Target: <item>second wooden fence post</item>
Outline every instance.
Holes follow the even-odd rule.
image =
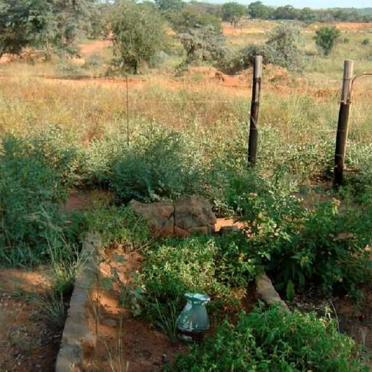
[[[253,74],[252,95],[251,105],[250,120],[249,136],[248,141],[248,164],[254,166],[256,163],[257,151],[258,129],[257,127],[258,125],[259,110],[261,90],[262,68],[262,56],[256,56],[254,60]]]
[[[353,73],[353,61],[349,60],[345,60],[344,65],[344,74],[343,78],[341,98],[337,132],[336,143],[335,156],[334,179],[334,185],[337,186],[341,185],[343,181],[343,177],[344,165],[346,150],[346,144],[348,132],[348,122],[350,110],[351,100],[351,96]]]

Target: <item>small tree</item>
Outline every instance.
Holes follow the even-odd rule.
[[[273,8],[270,7],[265,5],[260,1],[256,1],[249,4],[248,9],[248,13],[252,18],[257,19],[255,18],[261,19],[265,19],[270,18],[273,12]]]
[[[181,9],[184,5],[184,4],[182,0],[155,0],[155,3],[161,11],[177,11]]]
[[[114,15],[112,21],[113,43],[114,48],[115,62],[138,74],[139,67],[143,62],[151,63],[165,41],[165,33],[162,19],[159,13],[145,5],[125,1],[119,3],[114,11]]]
[[[331,52],[338,38],[340,37],[341,33],[336,27],[321,27],[320,29],[316,31],[315,40],[316,44],[321,51],[322,51],[325,56],[328,56]]]
[[[235,26],[239,23],[240,19],[244,16],[247,10],[247,8],[243,5],[239,4],[235,2],[229,2],[222,5],[222,18],[223,20],[231,23],[231,24]]]
[[[45,0],[0,0],[0,56],[4,53],[19,54],[25,46],[37,46],[45,44],[50,35],[49,34],[51,27],[52,10],[49,3]]]
[[[222,34],[215,31],[212,26],[206,26],[199,28],[191,28],[186,32],[179,35],[180,40],[186,52],[186,63],[198,62],[215,62],[219,61],[223,58],[225,53],[224,38]]]
[[[180,11],[170,11],[165,14],[175,32],[180,33],[188,32],[192,28],[212,27],[214,31],[219,33],[222,32],[221,19],[216,16],[205,11],[200,9],[194,3],[185,5]]]
[[[281,24],[275,28],[270,34],[265,46],[266,55],[269,62],[286,68],[290,70],[298,70],[302,68],[304,53],[298,46],[303,43],[300,31],[298,27],[287,25],[289,24]]]
[[[74,51],[72,47],[77,37],[89,28],[88,22],[85,21],[90,18],[90,14],[94,6],[94,0],[81,0],[77,1],[55,0],[0,0],[0,55],[4,53],[12,53],[17,54],[21,52],[24,47],[29,47],[46,48],[55,47],[59,49]]]
[[[95,6],[95,0],[81,0],[77,1],[55,0],[52,1],[48,0],[47,1],[52,4],[53,14],[53,21],[55,29],[55,36],[52,42],[57,48],[61,49],[73,54],[78,51],[76,40],[83,35],[88,35],[91,31],[91,24],[90,24],[92,12],[94,12]]]

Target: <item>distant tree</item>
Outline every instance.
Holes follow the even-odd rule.
[[[322,27],[318,30],[316,31],[315,40],[316,44],[318,47],[323,53],[326,56],[330,54],[337,40],[341,35],[341,32],[335,27],[330,27],[326,26],[328,27]]]
[[[186,52],[186,64],[197,62],[218,62],[224,57],[225,51],[224,38],[222,34],[215,31],[213,27],[208,26],[197,28],[191,28],[186,32],[180,34],[179,37],[182,44]]]
[[[204,14],[205,13],[213,15],[217,17],[221,17],[221,11],[222,5],[209,3],[205,2],[200,2],[195,0],[191,0],[188,4],[192,6],[195,9]]]
[[[27,46],[45,48],[49,50],[51,47],[68,49],[72,47],[77,37],[81,34],[82,30],[88,30],[90,12],[96,0],[0,0],[0,54],[8,52],[11,53],[20,53],[23,48]]]
[[[298,11],[298,19],[302,21],[309,22],[316,20],[317,14],[316,16],[316,12],[310,8],[306,7]]]
[[[183,1],[181,0],[155,0],[155,3],[161,11],[178,10],[182,9],[182,8],[184,5]]]
[[[222,19],[225,21],[229,22],[233,25],[236,26],[239,22],[242,17],[246,14],[246,10],[247,8],[245,6],[235,2],[227,2],[222,5]]]
[[[298,46],[303,43],[302,37],[299,28],[288,24],[281,24],[272,30],[269,35],[269,38],[266,43],[265,48],[265,53],[269,62],[286,68],[290,70],[297,70],[302,69],[304,53]]]
[[[272,14],[273,10],[274,9],[270,7],[265,5],[260,1],[256,1],[249,4],[248,9],[248,13],[252,18],[256,19],[269,19]]]
[[[221,32],[222,28],[221,19],[214,15],[204,10],[204,11],[196,4],[188,4],[180,11],[175,11],[169,12],[165,15],[171,24],[172,28],[178,33],[184,33],[193,28],[209,27],[213,28],[215,32]]]
[[[19,54],[25,46],[39,46],[44,45],[47,41],[53,37],[52,32],[53,23],[52,10],[50,3],[46,0],[0,0],[0,56],[5,53]]]
[[[165,40],[165,32],[162,18],[160,14],[150,8],[149,6],[126,1],[121,1],[116,7],[112,21],[113,42],[115,59],[116,64],[119,64],[128,70],[138,73],[141,64],[145,62],[150,63],[153,61],[156,54],[161,48]]]
[[[298,15],[299,13],[297,9],[296,10],[293,6],[287,5],[285,6],[277,7],[273,12],[272,17],[275,19],[287,20],[291,20],[298,19]]]
[[[111,30],[111,24],[110,26],[113,4],[109,3],[97,3],[93,8],[90,13],[90,17],[88,21],[89,23],[89,28],[87,34],[89,38],[93,39],[106,38],[109,34]]]
[[[77,38],[83,34],[89,34],[90,30],[90,22],[91,14],[94,10],[96,0],[49,0],[52,5],[55,27],[55,34],[54,43],[56,46],[71,52],[76,52],[77,48],[74,44]]]

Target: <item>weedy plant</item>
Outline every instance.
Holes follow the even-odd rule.
[[[251,250],[262,258],[262,264],[274,278],[278,288],[284,291],[287,286],[294,286],[295,290],[300,292],[307,288],[314,286],[321,292],[328,293],[339,290],[357,294],[357,289],[360,284],[367,283],[372,276],[372,266],[368,258],[371,241],[370,233],[371,229],[371,208],[367,204],[363,210],[356,208],[340,208],[338,200],[333,200],[320,203],[311,209],[304,208],[299,198],[292,195],[282,195],[278,192],[274,193],[268,189],[266,193],[246,195],[244,210],[246,220],[250,221],[253,233],[250,242],[256,248]]]
[[[53,241],[53,244],[63,247],[67,236],[77,243],[77,231],[70,225],[77,220],[70,220],[60,210],[60,203],[67,197],[67,186],[69,182],[68,159],[60,154],[56,157],[56,149],[50,146],[49,142],[42,142],[42,140],[29,141],[11,136],[3,138],[0,153],[0,252],[1,262],[7,264],[34,264],[49,258],[49,243]]]
[[[150,131],[146,132],[115,161],[112,168],[112,173],[111,186],[121,200],[126,201],[133,199],[144,201],[152,201],[167,197],[173,198],[185,194],[189,194],[195,192],[198,185],[198,170],[196,166],[196,162],[184,148],[186,143],[183,137],[175,132],[154,128]]]
[[[146,317],[165,331],[173,339],[175,335],[175,326],[176,316],[183,307],[185,300],[184,296],[186,292],[197,292],[208,293],[212,299],[209,307],[212,314],[217,314],[220,309],[236,309],[245,293],[248,283],[255,278],[260,269],[250,255],[244,234],[233,232],[220,237],[194,237],[183,240],[167,240],[154,244],[145,250],[143,263],[141,272],[136,275],[130,288],[126,288],[123,299],[125,304],[131,308],[134,314]]]
[[[100,207],[86,213],[86,219],[88,222],[88,227],[89,231],[96,232],[100,234],[103,244],[107,245],[114,244],[123,244],[128,250],[139,249],[147,245],[150,238],[148,228],[145,222],[133,212],[131,208],[123,206],[119,207],[113,206],[108,206],[104,207]]]
[[[367,371],[368,367],[363,365],[354,342],[351,338],[338,332],[336,324],[332,320],[325,318],[318,319],[313,313],[305,314],[295,311],[290,313],[274,307],[266,310],[259,307],[248,315],[242,312],[236,325],[226,322],[218,328],[215,335],[200,345],[194,345],[189,353],[178,357],[175,363],[169,370],[186,371],[239,371],[244,370],[273,371],[337,371],[341,372],[352,371]]]

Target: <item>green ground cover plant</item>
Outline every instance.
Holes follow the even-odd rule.
[[[57,251],[61,259],[68,257],[69,253],[65,243],[71,239],[72,244],[76,244],[78,231],[74,225],[77,220],[69,218],[60,210],[60,204],[67,196],[67,186],[71,180],[69,179],[70,173],[69,151],[64,149],[58,155],[58,149],[47,139],[37,138],[30,141],[12,136],[3,138],[0,153],[0,221],[0,254],[2,263],[14,265],[31,264],[39,263],[55,255],[53,251]]]
[[[122,304],[131,308],[134,315],[145,317],[165,331],[171,339],[175,339],[175,324],[176,318],[183,306],[185,293],[190,291],[208,293],[211,297],[210,312],[216,316],[223,308],[227,311],[236,311],[246,291],[247,286],[261,269],[250,255],[244,234],[238,232],[219,237],[191,237],[183,240],[177,239],[170,239],[158,242],[154,242],[143,251],[144,257],[141,271],[134,276],[132,285],[128,288],[123,287]]]
[[[358,356],[356,346],[353,340],[347,336],[340,334],[334,321],[327,318],[318,319],[313,313],[303,314],[297,311],[288,313],[276,307],[267,309],[258,308],[249,314],[242,313],[236,325],[226,321],[217,329],[216,334],[200,345],[193,346],[189,354],[179,356],[175,363],[169,370],[184,371],[261,371],[336,371],[340,372],[353,371],[367,371],[368,367],[364,366]]]
[[[124,206],[100,205],[85,213],[86,218],[88,225],[88,230],[94,232],[99,233],[102,240],[102,244],[106,245],[115,244],[123,244],[127,250],[142,249],[150,240],[148,228],[143,220],[134,214],[134,212],[129,208]]]

